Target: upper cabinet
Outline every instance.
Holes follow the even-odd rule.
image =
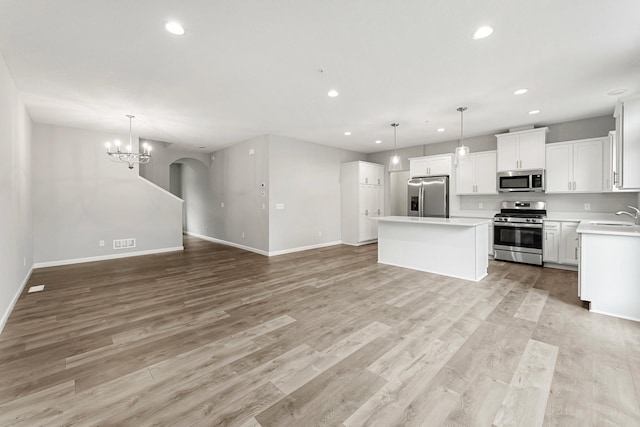
[[[545,147],[546,133],[549,129],[545,127],[496,135],[497,139],[497,171],[527,170],[530,169],[545,169]]]
[[[359,162],[359,180],[360,184],[380,185],[384,185],[384,166],[377,164],[370,163],[366,162]]]
[[[616,144],[617,148],[616,152],[617,178],[617,187],[623,189],[640,189],[640,151],[640,97],[636,97],[621,101],[616,106],[614,116],[616,119]]]
[[[427,157],[410,158],[410,177],[416,177],[438,175],[451,175],[452,171],[453,154],[448,154],[447,155],[425,156]]]
[[[606,191],[606,181],[605,164],[607,160],[608,138],[596,138],[585,140],[548,144],[546,148],[546,193],[564,193],[573,192],[596,193]]]
[[[457,182],[456,195],[463,195],[497,194],[496,181],[496,160],[497,156],[496,151],[471,153],[467,162],[457,165],[456,170],[456,182]]]

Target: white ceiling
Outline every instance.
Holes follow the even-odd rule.
[[[213,150],[263,134],[275,134],[363,152],[383,151],[394,146],[391,122],[398,121],[398,147],[453,140],[459,137],[459,106],[469,106],[465,116],[465,136],[480,135],[529,124],[538,125],[611,114],[617,97],[606,94],[613,89],[627,89],[626,95],[640,93],[640,0],[631,0],[320,0],[176,0],[0,0],[0,49],[34,122],[123,133],[129,132],[126,114],[135,114],[134,133],[146,138]],[[170,20],[180,21],[187,31],[182,38],[165,32],[164,24]],[[491,25],[496,31],[488,39],[474,41],[471,34],[481,25]],[[341,92],[337,99],[326,96],[331,87]],[[513,96],[514,89],[529,88],[527,95]],[[543,110],[534,117],[526,113],[533,109]]]

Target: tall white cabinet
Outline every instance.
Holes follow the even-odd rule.
[[[358,245],[375,242],[377,238],[377,221],[371,219],[384,215],[384,165],[360,161],[343,163],[341,169],[341,234],[343,244]]]

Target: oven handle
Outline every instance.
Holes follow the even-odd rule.
[[[534,228],[543,229],[543,224],[519,223],[497,222],[494,222],[494,227],[498,227],[519,228]]]

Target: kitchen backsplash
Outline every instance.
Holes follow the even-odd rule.
[[[640,201],[640,195],[637,193],[613,193],[591,194],[562,194],[516,193],[510,194],[502,193],[504,194],[480,196],[460,196],[460,210],[481,210],[496,211],[500,210],[500,202],[506,200],[541,200],[547,202],[547,209],[550,213],[557,212],[576,212],[609,213],[621,210],[626,209],[628,205],[636,206]],[[590,210],[585,210],[585,204],[589,204]]]

